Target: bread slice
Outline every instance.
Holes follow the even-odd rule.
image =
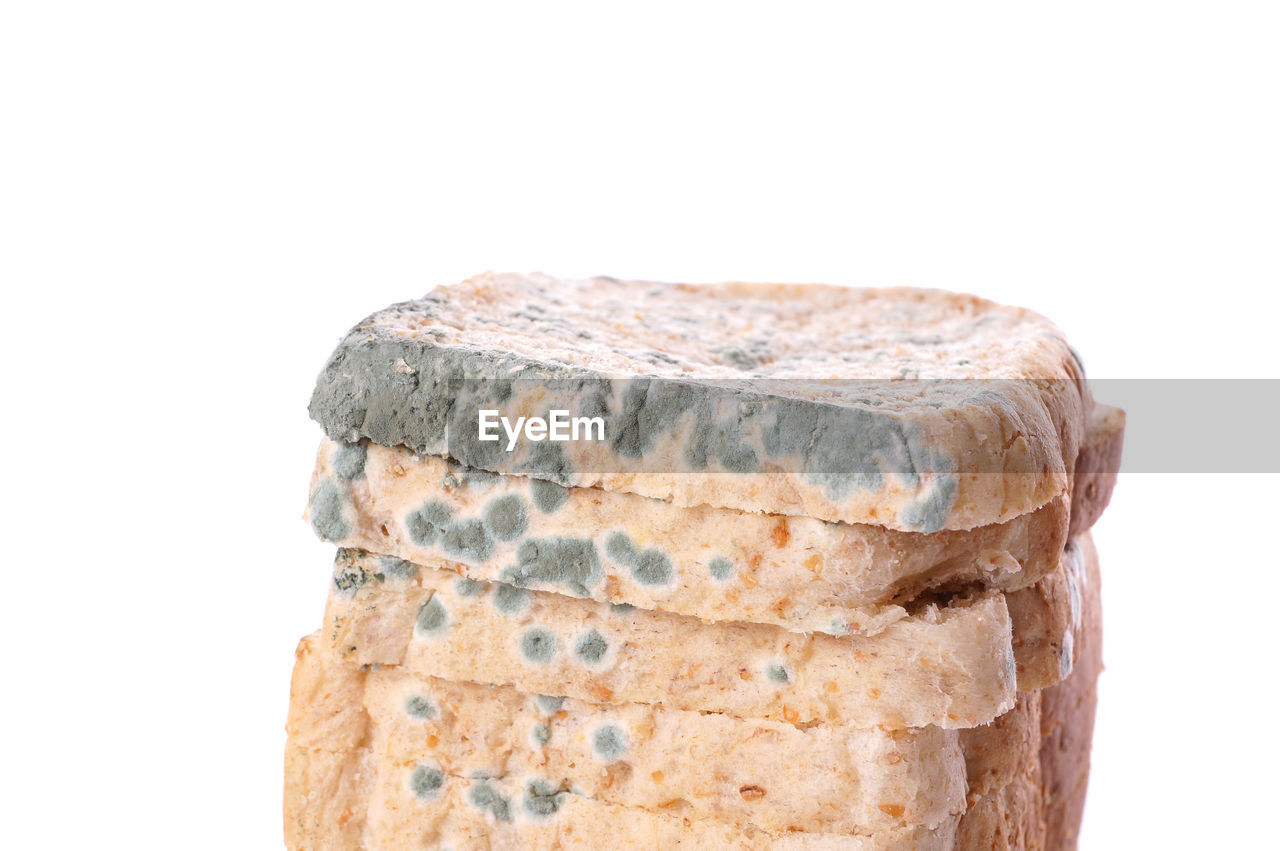
[[[706,620],[770,623],[798,632],[873,634],[908,614],[900,602],[938,584],[974,583],[1004,589],[1027,587],[1055,569],[1067,534],[1066,496],[998,525],[925,534],[781,515],[766,515],[706,507],[681,508],[669,502],[593,488],[567,488],[527,477],[495,475],[440,458],[369,444],[342,445],[326,440],[320,448],[307,516],[319,535],[340,545],[391,554],[423,564],[447,559],[456,570],[472,578],[688,615]]]
[[[1066,493],[1091,403],[1078,360],[1055,325],[1028,311],[942,291],[750,284],[666,285],[599,278],[568,282],[542,276],[484,275],[378,312],[351,329],[321,372],[309,411],[334,440],[406,447],[423,454],[447,455],[476,468],[671,500],[679,506],[707,505],[927,532],[995,524],[1034,510]],[[505,416],[548,416],[553,409],[604,421],[601,440],[523,441],[513,448],[480,439],[478,413],[489,408]]]
[[[703,623],[687,617],[465,579],[439,565],[418,565],[352,550],[340,550],[325,619],[324,638],[337,656],[359,664],[402,665],[416,674],[454,680],[513,685],[525,692],[564,695],[600,703],[642,703],[804,724],[817,721],[861,726],[961,728],[986,723],[1013,706],[1015,687],[1012,627],[1003,593],[978,591],[943,603],[922,603],[920,610],[871,637],[797,634],[765,624]]]
[[[416,760],[429,760],[450,776],[536,774],[553,784],[601,801],[696,819],[713,818],[776,832],[869,833],[911,825],[940,826],[965,810],[965,765],[955,731],[930,727],[905,732],[823,725],[799,728],[783,723],[636,705],[602,706],[566,698],[533,697],[508,687],[492,687],[414,676],[396,668],[383,668],[369,673],[364,705],[379,735],[378,753],[406,753]]]

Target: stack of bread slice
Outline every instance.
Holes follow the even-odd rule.
[[[299,645],[289,717],[285,793],[285,840],[290,849],[545,848],[1073,848],[1082,810],[1101,650],[1098,561],[1088,530],[1109,499],[1123,434],[1123,412],[1092,402],[1078,359],[1052,324],[1033,313],[943,291],[731,284],[694,286],[488,274],[374,314],[349,332],[321,374],[310,411],[324,429],[307,512],[316,534],[339,547],[322,628]],[[530,430],[485,440],[480,412],[545,420],[559,409],[603,424],[560,442]]]

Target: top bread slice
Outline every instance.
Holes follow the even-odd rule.
[[[1066,494],[1091,403],[1078,360],[1057,328],[1035,313],[945,291],[761,284],[669,285],[598,278],[569,282],[546,277],[489,274],[392,306],[359,323],[341,342],[320,375],[309,409],[331,438],[450,456],[479,469],[662,498],[684,506],[703,505],[929,532],[1000,523]],[[480,441],[477,414],[487,408],[507,417],[546,417],[552,409],[604,420],[603,440],[520,441],[509,451],[504,440]]]

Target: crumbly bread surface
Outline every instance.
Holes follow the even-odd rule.
[[[357,325],[339,345],[319,377],[309,410],[331,437],[453,457],[478,468],[667,499],[680,506],[707,505],[923,531],[971,528],[1009,520],[1065,494],[1091,403],[1078,360],[1055,326],[1032,312],[944,291],[759,284],[667,285],[600,278],[570,282],[537,275],[484,275],[378,312]],[[526,444],[513,451],[478,439],[476,412],[490,406],[507,414],[545,416],[553,409],[604,417],[606,440]]]
[[[1028,586],[1055,569],[1066,538],[1068,519],[1066,496],[997,526],[924,534],[781,515],[765,515],[708,507],[681,508],[668,502],[593,488],[567,488],[527,477],[494,475],[439,458],[370,444],[341,445],[325,439],[319,452],[306,515],[319,536],[340,545],[395,555],[422,564],[445,558],[468,577],[693,616],[705,620],[769,623],[798,632],[873,634],[908,613],[895,600],[911,600],[923,589],[941,584],[977,583],[1007,591]]]

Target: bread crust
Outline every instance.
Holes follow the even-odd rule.
[[[1076,847],[1086,799],[1092,739],[1097,706],[1097,680],[1103,669],[1101,583],[1096,551],[1091,537],[1087,534],[1077,539],[1083,553],[1086,570],[1083,592],[1083,625],[1075,672],[1063,682],[1042,692],[1040,761],[1044,787],[1046,833],[1051,851],[1070,851]]]

